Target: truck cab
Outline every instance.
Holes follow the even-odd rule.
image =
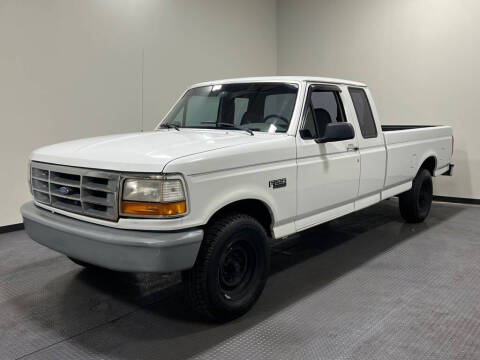
[[[327,84],[309,82],[306,89],[307,93],[303,118],[297,138],[298,189],[297,198],[297,212],[296,229],[301,230],[363,207],[380,200],[380,194],[384,187],[386,160],[386,151],[385,144],[375,108],[370,106],[368,90],[364,86],[341,84]],[[325,133],[332,124],[351,124],[354,130],[352,139],[326,139],[319,143],[316,139],[324,137]]]

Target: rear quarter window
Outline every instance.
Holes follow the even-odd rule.
[[[349,92],[351,96],[354,107],[359,124],[361,132],[363,138],[377,138],[377,131],[376,126],[373,115],[370,105],[369,101],[364,90],[360,88],[349,88]]]

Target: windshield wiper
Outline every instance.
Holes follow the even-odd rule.
[[[253,131],[247,128],[242,127],[231,123],[222,122],[206,121],[205,121],[201,123],[204,124],[212,124],[229,127],[233,129],[246,131],[247,132],[252,136],[254,135]]]
[[[174,124],[166,123],[165,124],[161,124],[160,127],[163,128],[173,128],[178,131],[180,131],[179,128],[180,127]]]

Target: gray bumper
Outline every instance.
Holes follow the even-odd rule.
[[[168,272],[187,269],[193,267],[203,236],[203,230],[197,229],[181,232],[166,232],[140,231],[119,229],[93,224],[50,212],[35,206],[32,201],[21,206],[21,212],[24,220],[25,230],[32,239],[41,244],[66,255],[86,262],[113,270],[141,272]]]

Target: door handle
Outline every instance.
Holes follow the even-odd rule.
[[[358,151],[359,149],[359,147],[354,145],[355,144],[348,144],[347,147],[347,151]]]

